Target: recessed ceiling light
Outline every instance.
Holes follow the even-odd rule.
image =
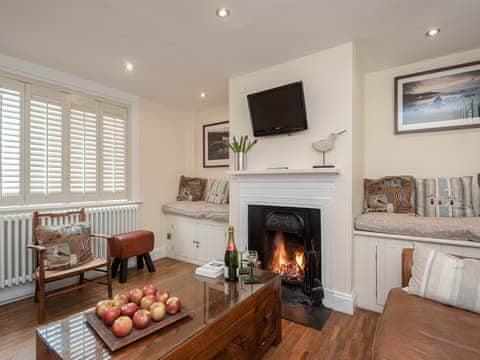
[[[434,28],[430,29],[424,34],[428,37],[433,37],[439,34],[440,30],[440,28]]]
[[[127,61],[126,63],[125,61],[125,67],[127,71],[133,71],[133,65],[132,63]]]
[[[225,18],[229,16],[230,14],[230,10],[226,8],[218,8],[216,11],[216,13],[217,17],[221,18]]]
[[[201,92],[200,95],[200,96],[202,99],[206,97],[206,93],[205,92]]]

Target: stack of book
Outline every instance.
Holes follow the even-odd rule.
[[[218,277],[224,273],[224,263],[225,262],[216,260],[217,261],[211,261],[204,265],[197,268],[196,267],[195,273],[196,275],[203,276],[211,278],[215,278]]]

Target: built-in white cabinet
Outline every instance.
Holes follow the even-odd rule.
[[[212,260],[223,260],[226,243],[227,224],[219,222],[201,219],[195,219],[181,216],[170,215],[168,216],[170,239],[167,240],[167,251],[169,256],[181,260],[198,264],[202,264]]]
[[[418,243],[437,249],[446,253],[480,258],[480,243],[464,241],[433,239],[356,231],[354,235],[354,290],[356,297],[356,305],[361,308],[381,312],[385,303],[388,294],[391,289],[401,286],[402,266],[402,252],[404,248],[414,248]]]

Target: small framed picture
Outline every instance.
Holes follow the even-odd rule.
[[[229,167],[229,122],[227,121],[203,125],[203,168],[218,167]]]
[[[397,77],[395,79],[395,133],[399,134],[480,127],[480,62],[474,62],[443,68]]]

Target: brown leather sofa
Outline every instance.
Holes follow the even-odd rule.
[[[372,358],[376,360],[419,359],[480,359],[480,315],[416,296],[410,295],[398,287],[390,291],[384,309],[377,326],[373,345]],[[410,277],[413,257],[413,249],[404,249],[402,263],[402,286],[407,286]]]

